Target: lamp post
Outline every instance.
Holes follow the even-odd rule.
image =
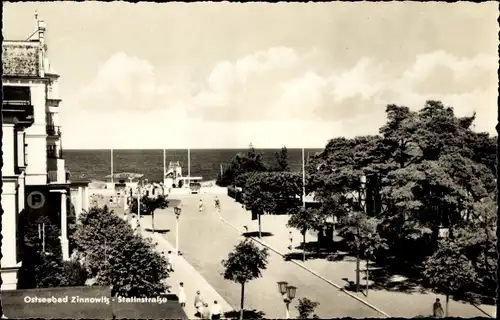
[[[356,249],[356,292],[360,292],[360,266],[359,247],[359,237],[358,239],[359,231],[357,226],[353,231],[355,237]]]
[[[449,228],[444,227],[442,224],[440,224],[438,234],[438,238],[441,239],[448,238],[449,236]],[[449,294],[446,294],[446,298],[445,313],[445,317],[448,317],[449,311]]]
[[[174,206],[174,211],[176,218],[176,254],[178,257],[179,253],[179,245],[178,247],[179,241],[179,219],[181,212],[181,207],[177,206],[175,208]]]
[[[278,281],[279,291],[283,298],[286,308],[285,320],[290,318],[289,307],[289,306],[291,302],[295,297],[297,287],[288,285],[288,283],[284,281],[280,281],[279,283]]]

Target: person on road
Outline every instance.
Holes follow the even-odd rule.
[[[179,303],[182,308],[184,308],[186,303],[186,294],[184,290],[184,286],[183,282],[180,282],[179,285],[179,290],[178,295]]]
[[[201,312],[201,319],[211,319],[211,315],[208,303],[204,303],[203,306],[203,310]]]
[[[198,290],[194,299],[194,306],[196,309],[197,313],[195,314],[200,315],[201,315],[201,310],[203,306],[203,299],[202,299],[200,291]]]
[[[167,270],[170,272],[174,272],[173,267],[173,261],[172,252],[170,251],[168,251],[167,260],[166,258],[167,262]]]
[[[292,231],[289,231],[289,243],[290,243],[288,247],[289,250],[292,250],[293,248],[293,238]]]
[[[125,222],[128,222],[128,216],[127,212],[124,212],[123,219]]]
[[[199,212],[202,212],[204,208],[203,202],[202,199],[200,199],[198,207],[199,207]]]
[[[221,315],[221,310],[220,306],[217,301],[218,300],[215,300],[211,310],[211,319],[218,320],[216,319],[220,319]]]
[[[135,231],[137,229],[138,225],[138,221],[135,215],[136,214],[132,215],[131,226],[132,230]]]
[[[440,318],[443,317],[444,312],[439,298],[436,298],[436,300],[434,304],[433,305],[433,316],[436,317]]]
[[[215,198],[215,209],[219,211],[220,211],[220,202],[217,196]]]

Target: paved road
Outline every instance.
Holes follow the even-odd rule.
[[[238,242],[243,239],[242,235],[221,221],[213,208],[213,195],[207,194],[200,195],[176,195],[175,197],[181,200],[183,209],[180,220],[179,247],[185,259],[208,281],[229,304],[238,310],[241,290],[239,285],[223,279],[222,275],[223,269],[221,263]],[[381,317],[377,312],[348,296],[306,271],[295,265],[285,262],[282,257],[270,251],[268,268],[263,272],[263,278],[251,281],[246,287],[245,304],[247,309],[256,309],[264,312],[267,318],[283,318],[285,314],[284,306],[281,296],[278,291],[277,281],[287,281],[297,287],[297,296],[291,306],[291,316],[296,317],[297,298],[307,297],[320,303],[316,311],[317,315],[323,318],[330,317],[344,317],[348,316],[357,318],[370,317]],[[155,225],[157,229],[171,229],[163,235],[175,246],[175,219],[172,207],[164,210],[158,210],[155,215]],[[198,212],[197,207],[200,198],[203,198],[207,208],[205,212]]]

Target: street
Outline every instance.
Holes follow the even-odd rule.
[[[227,302],[237,310],[239,309],[241,287],[237,284],[223,279],[221,262],[239,241],[245,238],[235,230],[221,221],[214,210],[214,195],[206,194],[200,195],[175,195],[176,198],[182,201],[182,213],[180,217],[179,240],[179,248],[185,258],[214,288]],[[269,262],[267,268],[262,274],[262,278],[254,280],[246,285],[245,300],[245,308],[264,312],[266,318],[283,318],[285,314],[285,306],[281,296],[278,291],[277,281],[285,281],[298,288],[296,297],[289,307],[292,318],[298,315],[296,308],[298,298],[306,297],[320,303],[315,312],[320,317],[344,317],[349,316],[357,318],[370,317],[382,317],[379,313],[352,298],[308,272],[293,264],[284,261],[282,257],[270,250]],[[175,219],[172,206],[164,210],[157,210],[155,214],[155,228],[159,230],[170,230],[163,234],[171,244],[175,244]],[[197,205],[201,197],[205,205],[205,211],[199,213]],[[226,204],[227,195],[220,196],[223,211]]]

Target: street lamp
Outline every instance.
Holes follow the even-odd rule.
[[[359,237],[358,239],[359,231],[357,226],[353,231],[354,237],[355,237],[356,249],[356,292],[360,292],[360,266],[359,247]]]
[[[285,319],[290,319],[289,306],[291,302],[295,297],[297,288],[294,286],[289,286],[287,282],[283,281],[280,281],[279,283],[278,281],[279,291],[283,298],[286,308],[286,312]]]
[[[176,254],[179,255],[179,245],[178,247],[179,239],[179,219],[181,212],[181,207],[177,206],[175,208],[174,206],[174,211],[176,218]]]

